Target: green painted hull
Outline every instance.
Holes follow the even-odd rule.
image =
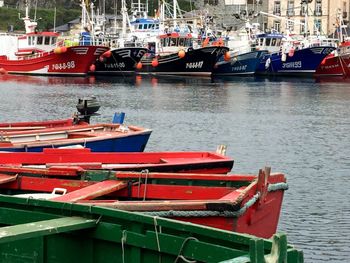
[[[253,236],[235,233],[172,220],[100,207],[88,206],[40,200],[18,198],[0,195],[0,262],[62,262],[67,263],[74,262],[103,262],[123,262],[184,262],[190,260],[198,262],[264,262],[268,258],[274,257],[274,262],[303,262],[303,253],[286,244],[286,236],[282,234],[275,235],[272,240],[257,238]]]

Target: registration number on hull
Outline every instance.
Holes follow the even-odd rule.
[[[52,64],[52,70],[61,70],[72,69],[76,67],[75,62],[76,61],[68,61],[70,62],[62,63]]]

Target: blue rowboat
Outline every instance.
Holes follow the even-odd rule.
[[[120,124],[95,124],[93,125],[87,124],[63,127],[47,128],[35,130],[25,130],[4,132],[0,133],[0,151],[23,152],[39,152],[46,148],[72,147],[77,146],[90,148],[93,152],[141,152],[144,150],[152,131],[149,129],[133,126],[127,126]]]
[[[244,53],[232,57],[229,61],[225,61],[223,56],[220,60],[215,66],[213,72],[214,75],[226,75],[230,76],[237,75],[254,75],[258,67],[263,56],[269,52],[266,50],[258,50]]]

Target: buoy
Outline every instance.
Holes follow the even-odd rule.
[[[101,55],[107,58],[111,57],[112,54],[110,50],[109,50],[105,52]]]
[[[282,53],[281,60],[283,62],[285,62],[287,58],[287,57],[286,53]]]
[[[202,44],[202,47],[206,47],[209,43],[209,38],[208,37],[206,38],[205,39]]]
[[[105,62],[105,58],[101,55],[99,58],[99,60],[101,63]]]
[[[4,68],[0,68],[0,74],[7,74],[7,72]]]
[[[136,69],[140,70],[142,67],[143,66],[141,62],[138,62],[136,65]]]
[[[61,53],[65,53],[67,51],[67,47],[65,46],[63,46],[61,48],[60,47]]]
[[[185,53],[186,54],[184,50],[180,50],[178,53],[178,56],[181,58],[185,57]]]
[[[157,67],[159,63],[157,59],[153,59],[152,61],[152,65],[153,67]]]
[[[90,65],[89,69],[92,73],[93,72],[96,70],[96,67],[93,63],[92,65]]]
[[[54,49],[54,53],[57,54],[61,54],[61,47],[58,47]]]
[[[225,52],[224,56],[224,60],[227,61],[229,61],[231,58],[231,56],[229,52]]]
[[[292,57],[293,56],[295,51],[293,47],[289,50],[288,55],[290,57]]]

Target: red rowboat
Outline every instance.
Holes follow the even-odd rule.
[[[95,206],[102,206],[172,218],[227,230],[255,235],[259,237],[269,238],[276,232],[284,191],[287,187],[284,175],[280,173],[270,175],[270,169],[260,170],[258,176],[250,175],[187,174],[175,173],[155,173],[141,172],[137,173],[102,171],[83,171],[77,172],[73,168],[70,172],[68,168],[55,170],[37,169],[23,171],[19,168],[12,170],[3,166],[0,178],[0,193],[9,194],[21,194],[20,197],[29,198],[45,198],[53,201],[78,203]]]
[[[85,45],[81,43],[75,46],[65,46],[64,41],[58,41],[59,34],[54,32],[36,32],[37,23],[29,18],[29,8],[27,4],[26,9],[26,15],[23,19],[25,26],[27,32],[23,35],[18,36],[8,35],[2,35],[0,39],[3,45],[9,43],[1,50],[0,59],[0,74],[7,73],[46,75],[83,75],[87,74],[92,64],[110,48],[102,46]],[[16,48],[13,47],[14,43],[17,44]]]
[[[0,164],[8,165],[10,164],[14,166],[23,168],[38,167],[51,169],[55,169],[59,168],[63,170],[67,168],[71,170],[78,167],[78,171],[85,169],[100,169],[124,171],[141,171],[146,169],[153,172],[185,172],[208,173],[228,173],[232,168],[234,160],[221,154],[209,152],[135,152],[131,153],[93,152],[86,148],[82,149],[51,149],[47,148],[39,153],[0,153]]]
[[[338,49],[327,56],[321,63],[317,69],[315,73],[316,78],[317,77],[327,77],[331,76],[338,77],[350,77],[350,41],[346,41],[341,43]]]

